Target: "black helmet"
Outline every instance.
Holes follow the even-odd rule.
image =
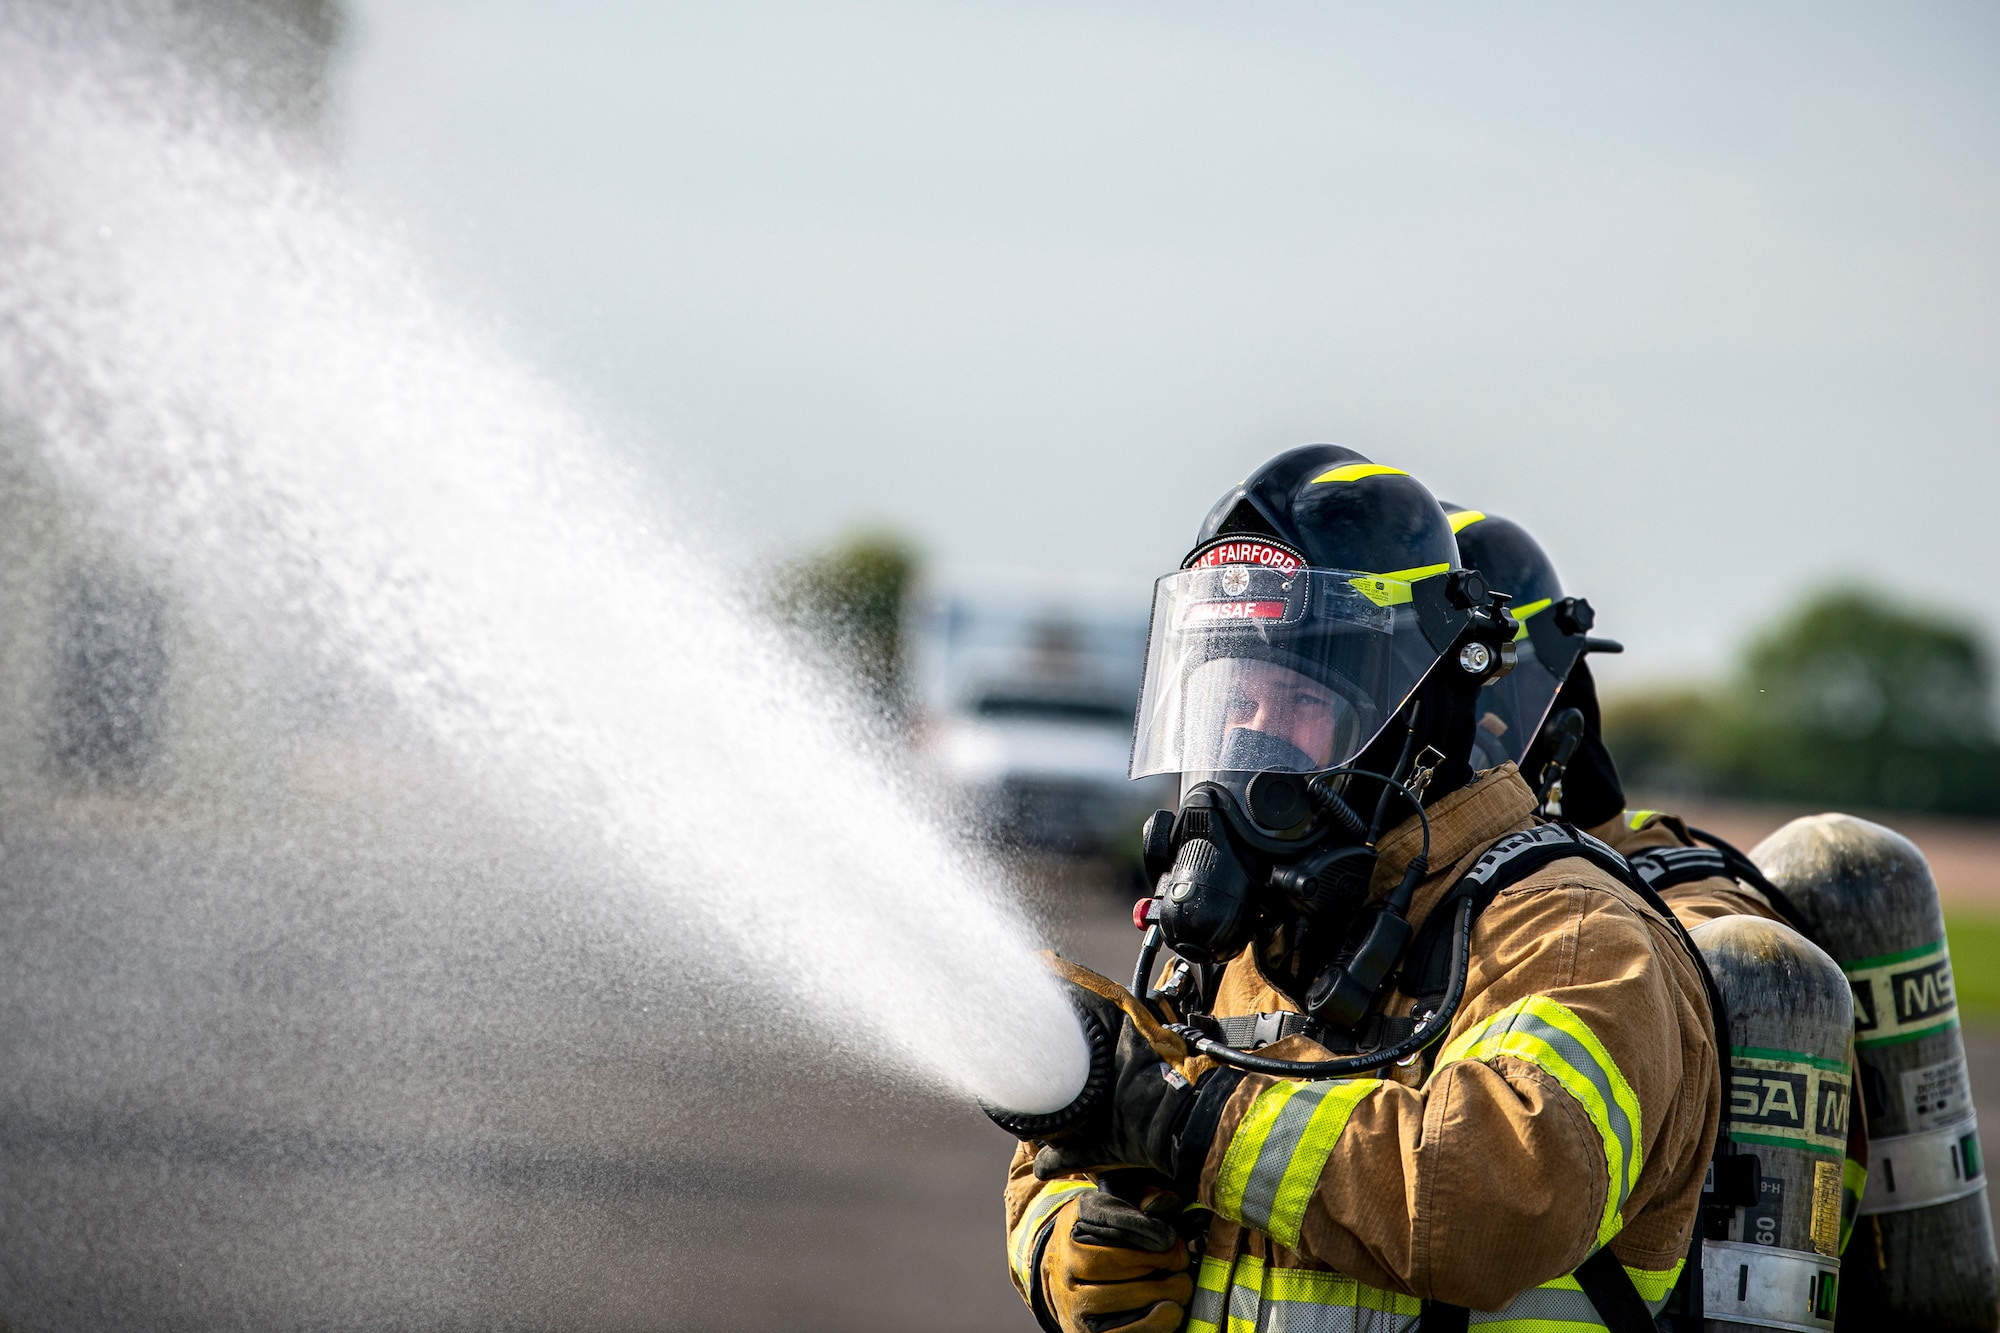
[[[1481,573],[1491,587],[1511,595],[1510,610],[1521,623],[1516,670],[1481,692],[1473,761],[1475,769],[1511,761],[1519,763],[1534,740],[1566,676],[1580,656],[1583,637],[1592,619],[1587,602],[1565,598],[1552,561],[1531,535],[1515,521],[1482,511],[1446,504],[1450,523],[1456,536],[1461,560]]]
[[[1269,537],[1293,550],[1309,567],[1411,576],[1460,568],[1460,558],[1452,531],[1432,493],[1403,470],[1373,462],[1352,449],[1325,443],[1292,448],[1271,459],[1219,500],[1204,519],[1193,551],[1183,568],[1223,537]]]
[[[1259,772],[1310,773],[1353,763],[1387,772],[1411,737],[1390,723],[1443,676],[1450,682],[1431,705],[1419,700],[1417,737],[1449,758],[1434,776],[1433,796],[1463,781],[1477,686],[1504,673],[1513,654],[1511,619],[1492,606],[1480,577],[1462,568],[1449,520],[1425,486],[1406,473],[1336,445],[1308,445],[1279,454],[1226,494],[1210,511],[1181,570],[1158,581],[1130,775],[1179,772],[1184,790],[1205,781],[1222,785],[1247,808],[1249,778]],[[1449,654],[1449,672],[1433,670]]]
[[[1520,622],[1516,668],[1505,678],[1482,689],[1479,702],[1479,724],[1474,737],[1474,767],[1490,767],[1509,760],[1521,765],[1532,782],[1538,776],[1531,766],[1531,750],[1552,751],[1560,740],[1541,735],[1564,685],[1580,672],[1587,679],[1582,663],[1586,651],[1619,651],[1615,642],[1588,637],[1595,617],[1587,600],[1565,596],[1551,559],[1535,539],[1517,523],[1492,513],[1446,504],[1463,563],[1479,570],[1490,586],[1511,595],[1510,609]],[[1571,720],[1595,722],[1594,694],[1588,718]]]

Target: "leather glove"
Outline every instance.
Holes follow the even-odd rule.
[[[1045,1245],[1039,1272],[1036,1312],[1046,1328],[1052,1324],[1064,1333],[1173,1333],[1181,1327],[1193,1289],[1187,1245],[1163,1216],[1178,1206],[1172,1196],[1158,1194],[1149,1203],[1151,1214],[1104,1190],[1089,1190],[1059,1211]]]
[[[1125,988],[1049,953],[1045,963],[1072,987],[1074,999],[1114,1035],[1110,1087],[1102,1103],[1083,1122],[1051,1138],[1037,1153],[1033,1170],[1039,1179],[1131,1167],[1155,1172],[1187,1198],[1193,1195],[1191,1176],[1199,1173],[1220,1108],[1239,1076],[1194,1053]],[[1190,1125],[1198,1132],[1184,1144]],[[1198,1101],[1209,1115],[1196,1115]]]

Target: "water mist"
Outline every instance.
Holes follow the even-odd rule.
[[[186,1136],[222,1107],[254,1108],[259,1124],[310,1125],[330,1144],[361,1123],[399,1125],[401,1147],[346,1147],[388,1173],[454,1116],[529,1146],[552,1119],[587,1133],[597,1116],[588,1081],[639,1041],[660,1060],[626,1080],[627,1096],[671,1108],[811,1100],[813,1050],[948,1093],[1034,1112],[1065,1104],[1084,1079],[1083,1043],[995,869],[959,844],[854,699],[754,614],[766,574],[723,535],[698,531],[625,466],[563,395],[435,296],[420,266],[352,203],[307,148],[245,124],[195,78],[121,57],[91,33],[49,19],[0,22],[0,439],[21,543],[137,572],[176,625],[161,638],[176,683],[165,757],[129,789],[66,785],[45,765],[7,756],[10,809],[35,811],[45,834],[10,848],[5,867],[45,887],[11,892],[14,1116],[59,1138],[128,1112]],[[443,1092],[456,1049],[517,1053],[507,1087],[535,1086],[537,1113],[516,1115],[490,1080],[462,1097]],[[734,1047],[733,1069],[757,1070],[759,1048],[785,1054],[755,1087],[701,1099],[704,1047]],[[41,738],[38,687],[6,685],[9,738]],[[570,1026],[516,1032],[508,1019],[539,989],[559,997]],[[10,605],[40,606],[54,596],[16,585]]]

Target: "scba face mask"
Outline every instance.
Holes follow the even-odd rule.
[[[1441,566],[1389,573],[1311,568],[1281,546],[1238,542],[1211,548],[1243,551],[1258,563],[1206,563],[1200,553],[1182,571],[1158,580],[1131,775],[1176,772],[1182,777],[1183,806],[1167,827],[1157,815],[1146,831],[1148,859],[1162,886],[1155,911],[1165,943],[1197,964],[1227,961],[1250,941],[1266,906],[1310,922],[1351,916],[1365,894],[1373,868],[1375,827],[1346,801],[1344,769],[1369,749],[1399,715],[1409,724],[1411,701],[1432,670],[1453,670],[1475,682],[1500,678],[1513,662],[1515,624],[1489,596],[1477,573]],[[1424,767],[1412,725],[1402,752],[1377,779],[1399,787]]]

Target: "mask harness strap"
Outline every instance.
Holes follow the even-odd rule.
[[[1362,1015],[1387,972],[1401,959],[1413,932],[1406,918],[1415,890],[1427,873],[1432,834],[1420,790],[1379,772],[1342,766],[1316,775],[1307,786],[1311,799],[1343,825],[1360,822],[1331,782],[1337,777],[1362,777],[1386,784],[1368,831],[1370,845],[1379,834],[1391,795],[1400,794],[1417,813],[1422,833],[1422,847],[1381,909],[1377,911],[1349,962],[1330,969],[1315,982],[1307,1001],[1316,1019],[1326,1015],[1347,1028]],[[1318,1079],[1342,1077],[1383,1067],[1417,1053],[1444,1035],[1462,999],[1469,971],[1473,902],[1461,903],[1453,939],[1450,987],[1440,1008],[1400,1042],[1373,1052],[1326,1060],[1284,1060],[1235,1049],[1190,1024],[1172,1025],[1194,1050],[1234,1069],[1284,1077]],[[1142,948],[1138,980],[1143,985],[1158,946],[1154,927]],[[1419,769],[1417,781],[1427,779],[1428,769]],[[1408,764],[1408,743],[1401,768]]]

